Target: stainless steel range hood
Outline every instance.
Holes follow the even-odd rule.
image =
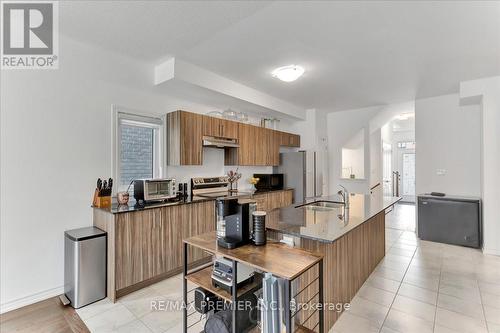
[[[207,136],[203,136],[203,140],[202,143],[204,147],[226,148],[236,148],[240,147],[236,139],[221,138],[217,137]]]

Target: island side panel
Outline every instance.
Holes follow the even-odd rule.
[[[116,302],[115,275],[115,216],[112,214],[103,210],[94,208],[93,211],[93,225],[107,232],[107,296],[112,302]]]
[[[332,243],[322,242],[304,238],[300,239],[300,244],[295,244],[307,250],[324,254],[324,303],[342,304],[349,303],[385,255],[385,212],[383,211],[349,232]],[[325,332],[328,332],[340,316],[340,312],[326,310],[324,314],[324,324]],[[310,274],[306,274],[297,281],[297,290],[301,290],[317,277],[317,270],[312,270]],[[307,300],[317,292],[317,281],[296,300],[299,302]],[[314,315],[303,325],[310,329],[317,323],[316,316]],[[306,319],[311,313],[306,311],[298,314],[299,323]],[[281,233],[270,231],[269,237],[275,239],[281,239]]]

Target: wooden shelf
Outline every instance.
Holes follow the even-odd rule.
[[[216,232],[209,232],[182,240],[188,244],[214,254],[219,254],[229,259],[237,261],[263,271],[288,280],[294,279],[322,260],[323,255],[305,250],[291,247],[285,244],[269,240],[265,246],[246,245],[233,249],[228,249],[217,246]]]
[[[196,272],[190,274],[186,276],[187,280],[200,287],[213,293],[226,301],[231,302],[232,298],[230,293],[221,288],[217,288],[212,285],[212,280],[211,276],[212,272],[212,266],[210,266]],[[254,281],[250,283],[243,286],[237,290],[237,297],[240,297],[242,295],[258,286],[261,282],[261,277],[258,273],[254,277]]]

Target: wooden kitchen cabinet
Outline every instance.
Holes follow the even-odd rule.
[[[268,148],[267,151],[267,159],[268,165],[274,166],[278,166],[279,164],[279,159],[280,137],[278,132],[273,130],[269,130],[269,133],[267,137],[268,142],[267,143]]]
[[[256,202],[257,206],[257,210],[260,210],[268,212],[274,209],[278,208],[282,208],[291,205],[293,202],[293,189],[287,189],[285,190],[281,190],[268,192],[254,195],[252,198]]]
[[[225,165],[234,165],[251,166],[256,165],[256,152],[257,136],[258,134],[256,126],[240,123],[238,125],[238,139],[240,147],[235,149],[227,149],[225,152]]]
[[[300,148],[300,136],[295,134],[289,134],[290,136],[290,147],[296,147]]]
[[[218,118],[182,111],[177,111],[167,114],[167,143],[168,147],[167,160],[169,165],[203,165],[203,151],[202,140],[203,136],[209,136],[232,139],[237,139],[240,146],[239,148],[225,148],[224,165],[259,166],[279,166],[279,146],[300,147],[300,136],[293,134]]]
[[[231,121],[214,117],[207,116],[203,116],[203,136],[212,136],[217,137],[234,139],[238,139],[238,123]]]
[[[234,139],[238,139],[238,129],[239,127],[237,122],[226,120],[221,120],[221,137]]]
[[[113,214],[100,209],[94,208],[94,225],[108,232],[107,271],[107,283],[108,297],[113,301],[122,296],[173,275],[180,273],[182,266],[182,239],[215,230],[215,209],[214,201],[184,204]],[[198,249],[189,252],[188,262],[192,263],[209,259],[206,253]]]
[[[281,146],[292,147],[300,147],[300,136],[298,135],[285,132],[277,131],[279,136],[280,144]]]
[[[261,127],[240,123],[238,131],[239,133],[239,140],[240,148],[234,149],[226,150],[225,159],[225,165],[231,165],[256,166],[274,166],[279,165],[279,151],[280,137],[273,130]]]
[[[167,157],[167,161],[168,165],[202,165],[203,161],[202,137],[203,115],[182,111],[177,111],[167,114],[167,144],[168,148]]]
[[[143,222],[148,223],[149,212],[138,212],[129,214],[121,214],[116,217],[116,222],[115,235],[116,239],[115,248],[115,258],[114,262],[119,269],[115,275],[115,283],[117,289],[121,289],[144,280],[143,257],[142,251],[144,244],[142,236],[142,230],[147,227],[143,225]]]

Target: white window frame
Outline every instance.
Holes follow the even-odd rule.
[[[164,153],[165,149],[165,117],[116,105],[112,105],[112,157],[112,168],[111,173],[116,185],[113,189],[114,193],[127,190],[128,185],[121,184],[120,174],[121,166],[120,164],[121,160],[121,124],[131,125],[135,125],[143,127],[148,127],[154,129],[153,178],[162,178],[164,174],[164,169],[166,154]]]

